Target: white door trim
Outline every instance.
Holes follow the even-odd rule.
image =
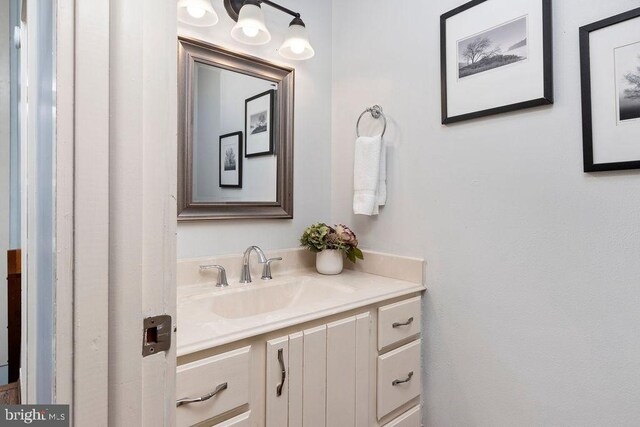
[[[28,333],[27,327],[28,309],[28,283],[27,252],[28,248],[27,231],[28,194],[25,190],[27,179],[27,138],[28,132],[26,108],[27,104],[27,91],[24,84],[28,81],[27,55],[29,42],[26,22],[22,19],[20,33],[21,47],[19,56],[20,66],[20,84],[21,88],[19,104],[20,110],[20,174],[21,192],[20,196],[21,212],[21,221],[20,238],[22,249],[21,266],[21,343],[20,364],[21,402],[28,402],[28,391],[30,387],[29,362],[27,357]],[[27,2],[23,0],[21,12],[22,17],[26,16],[24,9]]]
[[[108,389],[109,367],[109,206],[109,90],[110,2],[102,0],[75,0],[74,81],[74,153],[73,206],[74,224],[73,259],[73,409],[74,425],[107,425],[109,397]]]
[[[56,42],[57,58],[56,139],[57,143],[56,196],[56,297],[55,315],[56,319],[55,331],[56,335],[55,346],[55,380],[54,399],[56,403],[73,404],[73,323],[74,227],[74,68],[74,1],[57,1]]]

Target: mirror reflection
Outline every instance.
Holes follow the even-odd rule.
[[[276,102],[278,85],[271,81],[220,68],[196,61],[193,71],[192,84],[193,116],[192,151],[192,203],[229,202],[276,202],[277,189],[276,116]]]
[[[293,217],[293,153],[294,69],[193,39],[178,38],[178,91],[179,105],[177,214],[180,221],[268,218],[289,219]]]

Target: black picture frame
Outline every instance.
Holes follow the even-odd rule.
[[[274,139],[275,135],[274,131],[275,119],[275,96],[276,92],[274,88],[251,97],[245,100],[245,157],[248,158],[274,154]],[[261,151],[251,151],[249,146],[252,133],[250,131],[250,124],[249,122],[251,118],[248,115],[249,104],[265,96],[269,96],[268,106],[269,116],[267,122],[268,130],[267,128],[268,138],[268,149]]]
[[[640,7],[584,26],[579,28],[580,53],[581,81],[582,111],[583,147],[584,173],[593,172],[640,169],[640,159],[627,161],[603,163],[594,163],[593,148],[593,119],[592,112],[591,73],[590,34],[591,32],[622,23],[623,22],[640,17]]]
[[[242,188],[243,158],[243,132],[241,131],[221,135],[219,138],[219,159],[218,163],[219,177],[219,188]],[[236,146],[237,153],[236,157],[237,167],[237,182],[234,184],[222,184],[223,162],[222,149],[223,139],[237,137]]]
[[[446,23],[449,18],[464,12],[485,2],[494,0],[473,0],[441,15],[440,20],[441,80],[441,110],[442,124],[444,125],[523,109],[553,104],[554,100],[553,89],[553,67],[552,44],[552,0],[540,0],[542,9],[543,63],[543,93],[542,97],[507,105],[500,106],[455,116],[449,116],[448,111],[447,82],[447,72],[446,61],[447,57],[446,46]]]

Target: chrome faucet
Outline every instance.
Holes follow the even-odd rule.
[[[250,256],[252,251],[255,251],[258,256],[259,263],[263,264],[267,263],[267,259],[263,251],[257,246],[249,246],[245,251],[243,257],[243,262],[240,280],[240,283],[252,283],[250,268]]]
[[[282,257],[276,257],[278,258],[273,258],[267,259],[266,263],[264,265],[261,279],[264,280],[272,280],[271,265],[272,262],[277,261],[282,261]]]
[[[219,265],[201,265],[200,267],[200,271],[205,271],[214,269],[218,271],[218,276],[217,280],[216,287],[227,287],[228,283],[227,279],[226,272],[223,266]]]

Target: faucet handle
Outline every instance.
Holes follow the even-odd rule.
[[[220,265],[201,265],[200,267],[200,271],[205,271],[215,269],[219,272],[216,284],[216,287],[225,287],[229,286],[227,280],[226,271],[224,267]]]
[[[271,263],[274,261],[281,261],[283,257],[278,257],[274,258],[271,258],[266,260],[264,264],[263,271],[261,279],[264,280],[270,280],[272,279],[271,268]]]

